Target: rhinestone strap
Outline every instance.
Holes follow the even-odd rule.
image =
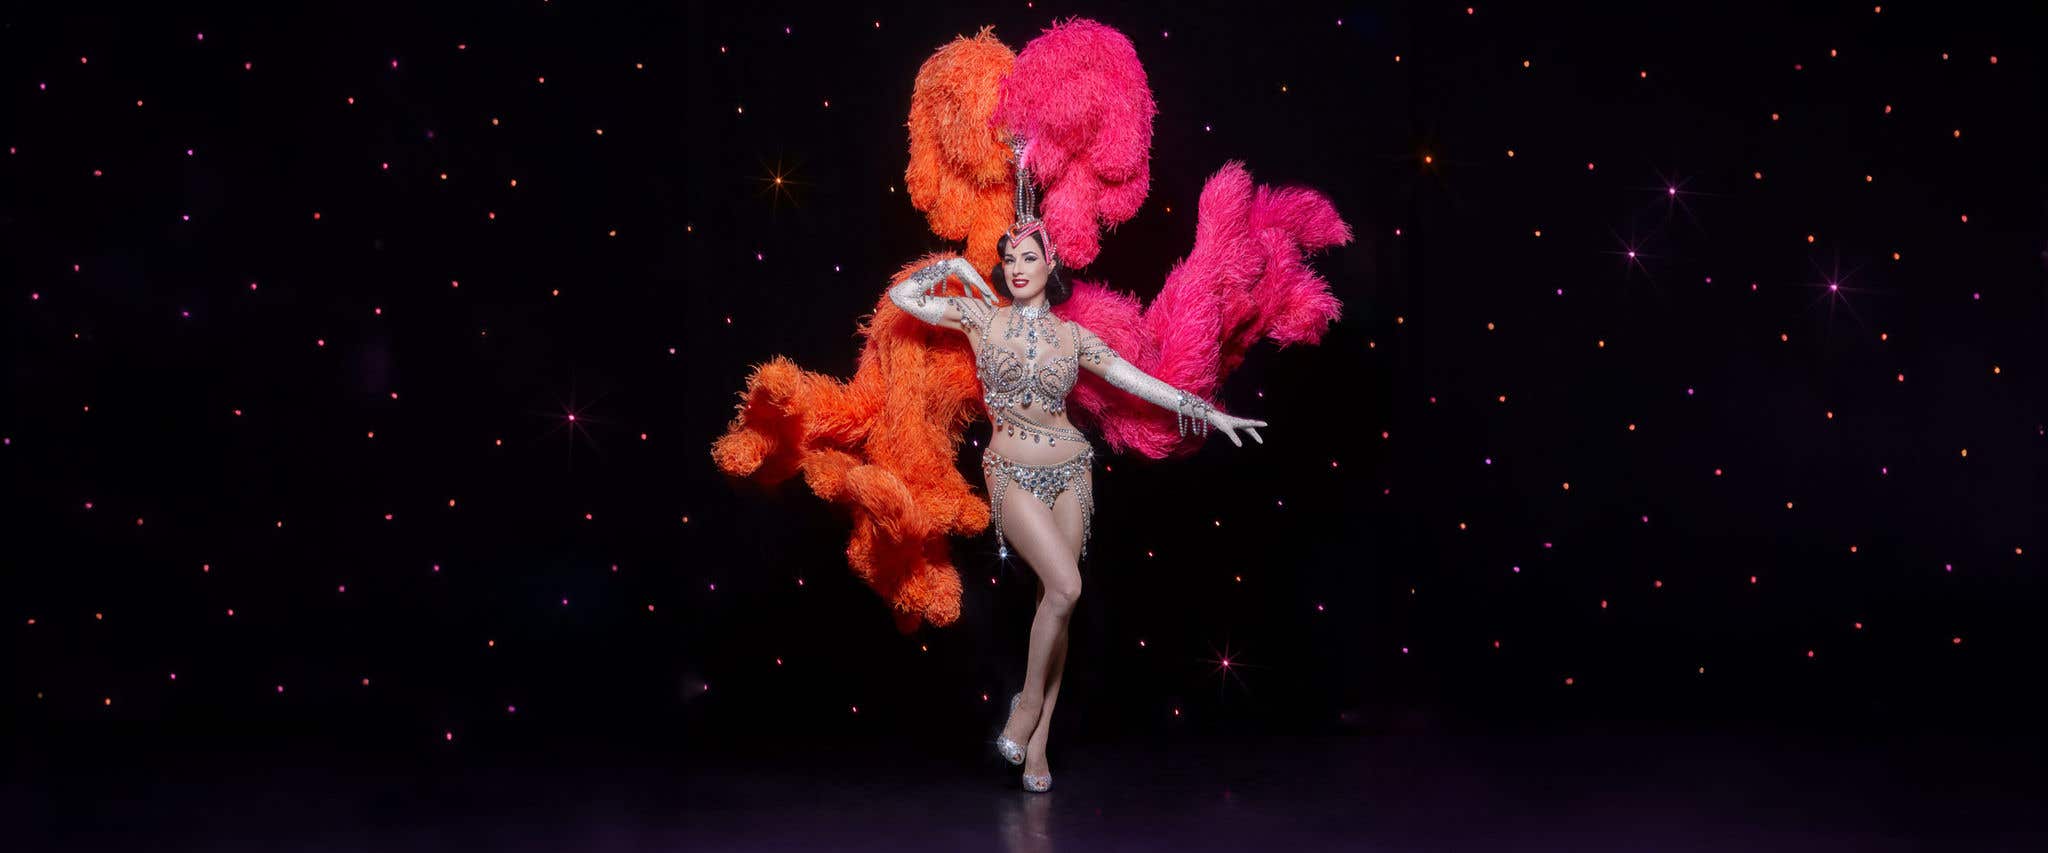
[[[1199,397],[1184,391],[1179,391],[1174,406],[1177,416],[1177,423],[1182,437],[1188,435],[1191,425],[1198,436],[1206,437],[1211,424],[1207,417],[1213,408],[1208,402]]]
[[[1046,446],[1056,446],[1060,438],[1073,442],[1086,442],[1085,435],[1075,430],[1038,423],[1011,408],[997,408],[994,417],[994,433],[1006,432],[1014,438],[1020,434],[1030,437],[1035,444],[1043,439]]]

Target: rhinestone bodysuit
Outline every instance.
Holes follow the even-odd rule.
[[[964,324],[980,335],[981,345],[976,355],[977,372],[984,390],[984,399],[996,431],[1056,446],[1063,440],[1084,448],[1065,461],[1048,465],[1028,465],[1004,457],[991,446],[983,452],[982,467],[990,482],[991,522],[1002,558],[1010,555],[1002,525],[1004,499],[1013,481],[1052,509],[1060,493],[1074,488],[1085,520],[1081,557],[1086,558],[1092,533],[1093,499],[1087,475],[1094,460],[1094,450],[1079,431],[1039,424],[1022,413],[1034,403],[1050,415],[1064,412],[1066,397],[1077,381],[1080,368],[1078,327],[1070,322],[1061,322],[1074,342],[1075,352],[1036,365],[988,337],[995,312],[972,299],[954,302]]]

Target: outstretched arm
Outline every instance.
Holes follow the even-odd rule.
[[[1239,418],[1217,411],[1200,396],[1177,388],[1136,368],[1083,326],[1080,337],[1080,363],[1112,385],[1156,405],[1177,412],[1182,435],[1186,436],[1191,422],[1198,435],[1206,435],[1210,425],[1221,428],[1237,446],[1243,446],[1234,429],[1242,428],[1262,445],[1263,439],[1254,428],[1266,426],[1266,422]]]
[[[970,325],[985,325],[995,303],[995,296],[984,279],[963,259],[956,257],[937,261],[918,270],[889,290],[890,300],[907,313],[928,323],[959,331]],[[930,296],[929,291],[950,276],[962,278],[974,289],[983,294],[981,298]]]

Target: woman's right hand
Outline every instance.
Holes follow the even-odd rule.
[[[996,306],[998,302],[997,296],[987,282],[972,265],[963,258],[957,256],[947,260],[951,271],[958,277],[969,283],[975,290],[979,291],[984,301],[991,306]]]
[[[1267,426],[1266,421],[1247,419],[1230,415],[1210,408],[1205,414],[1205,419],[1216,428],[1224,432],[1237,446],[1242,447],[1242,441],[1237,437],[1236,430],[1242,430],[1255,439],[1259,444],[1263,444],[1263,439],[1255,428]]]

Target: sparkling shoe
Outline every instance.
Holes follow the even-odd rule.
[[[1025,759],[1023,746],[1000,732],[995,741],[996,749],[1006,761],[1013,765],[1021,765]],[[1012,718],[1021,697],[1021,691],[1014,695],[1010,704],[1010,713]],[[1004,728],[1007,729],[1009,718],[1005,719]]]
[[[1022,784],[1026,790],[1034,792],[1044,792],[1050,790],[1052,779],[1051,774],[1037,775],[1026,773],[1022,775]]]

